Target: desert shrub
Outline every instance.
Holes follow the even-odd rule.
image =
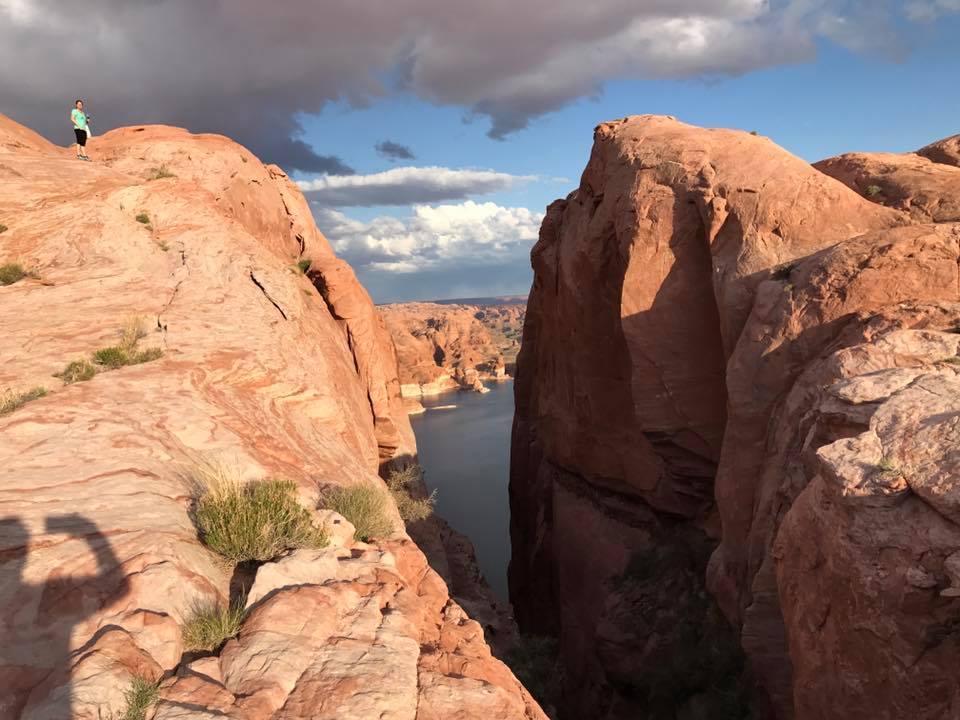
[[[55,373],[54,376],[62,380],[67,384],[71,384],[77,382],[87,381],[93,378],[97,371],[96,367],[87,359],[81,359],[69,363],[64,370],[59,373]]]
[[[559,704],[562,674],[559,659],[558,641],[554,638],[546,636],[522,635],[508,653],[505,662],[524,686],[546,711]]]
[[[306,274],[310,269],[312,262],[308,259],[303,259],[297,262],[297,267],[301,273]]]
[[[185,649],[189,651],[213,651],[220,647],[224,642],[237,634],[243,621],[245,600],[240,599],[226,605],[215,602],[196,603],[191,609],[190,615],[186,620],[182,628],[182,635]]]
[[[395,530],[388,513],[388,494],[380,487],[372,485],[354,485],[343,487],[336,487],[327,491],[324,497],[325,505],[347,519],[355,528],[355,538],[365,542],[374,538],[387,536]]]
[[[321,547],[327,544],[326,533],[313,525],[311,513],[298,502],[295,483],[287,480],[269,479],[243,483],[235,472],[224,465],[199,466],[195,473],[198,494],[194,515],[201,540],[214,551],[235,562],[271,560],[287,550],[305,547]]]
[[[163,351],[159,348],[150,348],[142,351],[138,347],[139,340],[146,336],[141,317],[135,316],[126,321],[122,334],[121,340],[118,345],[99,349],[93,353],[93,360],[96,364],[112,369],[153,361],[162,357]]]
[[[771,278],[778,281],[789,280],[791,274],[798,264],[794,263],[785,263],[773,268]]]
[[[176,177],[176,175],[169,171],[166,165],[162,165],[158,168],[152,168],[150,172],[150,180],[156,180]]]
[[[16,392],[8,389],[0,394],[0,415],[4,415],[12,412],[31,401],[45,396],[48,392],[42,387],[37,387],[25,392]]]
[[[4,286],[13,284],[27,277],[36,278],[36,273],[25,269],[19,263],[9,263],[0,266],[0,285]]]
[[[150,220],[149,216],[145,213],[138,213],[135,218],[137,222],[146,225],[150,225]]]
[[[425,519],[432,514],[436,500],[436,490],[426,497],[417,497],[422,470],[419,465],[413,464],[399,470],[395,470],[390,473],[386,481],[390,492],[401,516],[405,523],[410,523]]]
[[[882,192],[882,188],[880,186],[873,184],[875,185],[869,185],[865,190],[865,194],[869,197],[874,197],[878,195]]]
[[[0,234],[1,234],[7,231],[8,227],[4,224],[0,223]]]
[[[132,681],[130,687],[125,693],[126,707],[121,720],[145,720],[148,710],[157,702],[159,695],[159,691],[157,683],[136,675]]]

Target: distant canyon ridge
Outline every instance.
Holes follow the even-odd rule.
[[[383,305],[378,308],[397,348],[401,392],[413,412],[420,408],[417,398],[459,388],[485,392],[484,380],[504,380],[513,376],[526,312],[526,296],[507,296],[496,298],[480,298],[460,301],[414,302]]]

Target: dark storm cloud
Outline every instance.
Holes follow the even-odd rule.
[[[466,107],[471,115],[490,118],[492,136],[500,137],[580,97],[597,94],[608,79],[636,77],[669,78],[734,74],[813,57],[817,38],[825,37],[856,50],[896,52],[895,18],[923,19],[958,10],[956,0],[912,0],[905,5],[881,0],[649,0],[491,0],[481,3],[452,0],[351,0],[262,2],[253,0],[0,0],[0,110],[60,141],[67,142],[65,110],[76,96],[87,97],[99,131],[123,124],[162,122],[234,136],[269,160],[280,160],[289,168],[319,171],[336,166],[336,159],[296,142],[300,137],[299,115],[316,112],[333,99],[364,104],[398,87],[433,103]]]
[[[415,156],[409,147],[389,140],[379,142],[375,145],[375,149],[379,155],[391,160],[414,160]]]

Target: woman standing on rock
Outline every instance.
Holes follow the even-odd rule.
[[[76,138],[76,142],[77,158],[89,161],[90,159],[85,152],[85,147],[88,136],[88,119],[83,109],[84,105],[83,101],[78,99],[75,103],[75,107],[71,112],[71,118],[73,125]]]

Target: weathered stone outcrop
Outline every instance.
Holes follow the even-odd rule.
[[[412,302],[379,306],[397,348],[403,396],[415,398],[457,388],[485,391],[483,380],[504,380],[512,373],[525,313],[525,306],[514,302],[495,305],[470,305]]]
[[[193,467],[210,459],[231,464],[244,479],[278,475],[295,481],[304,505],[313,508],[322,485],[378,483],[382,464],[416,453],[400,394],[393,344],[369,297],[315,228],[304,198],[285,175],[225,138],[159,127],[125,128],[91,142],[92,163],[82,163],[0,115],[0,264],[16,261],[37,275],[0,289],[0,389],[46,388],[48,394],[0,417],[0,601],[7,610],[0,620],[0,718],[98,718],[121,714],[132,676],[161,681],[156,718],[350,718],[544,718],[537,706],[486,646],[481,629],[449,598],[445,584],[402,530],[370,546],[341,537],[324,550],[296,552],[258,569],[241,631],[217,655],[194,660],[184,654],[180,627],[197,602],[228,600],[232,570],[200,543],[190,515]],[[125,319],[136,314],[149,330],[139,345],[164,350],[160,360],[100,373],[88,381],[65,384],[55,377],[68,363],[117,342]],[[305,257],[313,262],[305,277],[296,263]]]
[[[930,159],[919,153],[896,154],[882,153],[850,153],[816,163],[816,168],[842,182],[855,191],[880,204],[908,212],[918,222],[943,222],[960,220],[960,166]],[[949,159],[928,149],[924,149],[935,157]]]
[[[821,484],[819,449],[867,431],[874,407],[836,399],[837,384],[887,368],[919,368],[902,386],[887,386],[891,399],[924,375],[950,376],[958,308],[958,225],[909,225],[934,216],[879,206],[762,138],[739,132],[693,128],[670,118],[644,116],[601,125],[579,189],[550,207],[532,256],[535,275],[518,367],[511,475],[512,538],[511,595],[521,630],[559,633],[565,666],[566,718],[716,717],[750,701],[757,716],[808,718],[847,718],[857,696],[875,717],[935,716],[943,697],[958,688],[947,665],[923,664],[928,701],[907,686],[919,671],[896,667],[921,651],[913,640],[954,611],[929,588],[927,605],[897,611],[902,595],[874,596],[872,620],[850,627],[869,568],[846,568],[854,553],[882,555],[872,536],[853,534],[852,509],[799,502]],[[822,643],[811,617],[826,606],[842,607],[834,637]],[[942,537],[925,541],[937,591],[947,585],[937,559],[954,551]],[[887,683],[886,699],[900,691],[901,700],[866,704],[856,683]],[[755,695],[738,666],[736,645],[742,646],[761,691]],[[735,633],[729,636],[705,592],[703,576]],[[956,201],[935,168],[941,209]],[[800,581],[800,567],[816,578],[817,590]],[[890,661],[883,671],[872,666],[877,657]],[[910,498],[929,504],[911,484]],[[916,457],[936,450],[903,450]],[[878,632],[884,613],[889,633]]]

